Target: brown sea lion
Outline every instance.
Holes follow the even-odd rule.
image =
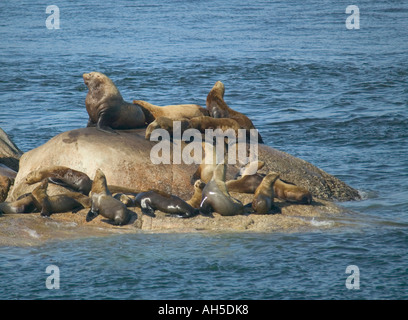
[[[146,121],[148,124],[152,122],[156,119],[160,117],[165,117],[173,120],[186,119],[190,119],[194,117],[205,116],[210,115],[207,109],[195,104],[182,104],[176,105],[158,106],[142,100],[133,100],[133,104],[137,105],[141,107],[145,114]]]
[[[125,102],[116,86],[109,77],[99,72],[83,73],[84,84],[86,84],[89,90],[85,102],[87,112],[89,116],[88,127],[95,126],[100,130],[110,132],[114,132],[114,129],[132,129],[145,126],[145,116],[140,106],[131,103]]]
[[[86,173],[79,171],[63,166],[51,166],[31,172],[25,177],[25,182],[30,185],[41,181],[44,179],[48,179],[49,182],[66,187],[66,188],[88,195],[91,190],[92,186],[92,181]],[[142,191],[121,186],[109,185],[107,186],[111,193],[138,193]]]
[[[145,134],[145,138],[150,141],[151,133],[156,129],[162,129],[167,130],[171,137],[173,133],[174,120],[175,121],[180,121],[180,125],[181,133],[185,130],[189,128],[189,121],[185,119],[175,120],[172,119],[167,117],[161,116],[160,116],[150,123],[147,128]]]
[[[207,96],[206,103],[207,108],[211,116],[215,118],[228,118],[236,120],[240,127],[247,130],[248,133],[250,129],[256,129],[251,120],[245,115],[241,113],[230,108],[226,103],[224,99],[225,87],[221,81],[217,81]],[[263,144],[263,140],[261,136],[258,131],[258,142]]]
[[[88,222],[92,220],[100,214],[102,216],[112,221],[116,225],[123,225],[128,223],[132,215],[131,211],[127,209],[126,205],[120,201],[112,197],[111,193],[108,188],[105,175],[102,170],[98,169],[95,174],[92,185],[91,194],[90,192],[91,200],[91,208],[86,217],[86,221]]]
[[[311,204],[312,200],[312,195],[309,191],[304,188],[295,185],[279,179],[274,183],[274,192],[276,197],[280,199],[300,204]]]
[[[136,197],[135,201],[137,206],[141,207],[142,213],[150,216],[155,217],[154,211],[159,210],[170,215],[182,218],[190,218],[195,216],[199,213],[197,209],[194,208],[179,197],[156,190],[150,190],[150,191],[139,193]]]
[[[196,117],[189,119],[180,119],[174,120],[170,118],[161,116],[161,117],[156,118],[153,122],[149,124],[146,130],[145,138],[149,140],[151,135],[152,131],[156,129],[163,129],[168,131],[170,135],[172,135],[174,126],[174,121],[180,121],[180,134],[183,134],[185,130],[190,129],[196,129],[204,134],[206,129],[220,129],[223,131],[230,129],[234,130],[234,132],[238,137],[238,131],[240,127],[236,121],[232,119],[224,118],[213,118],[208,116],[204,116]]]
[[[49,216],[53,213],[74,212],[79,211],[79,210],[90,206],[90,199],[86,196],[80,193],[76,193],[72,192],[65,194],[50,196],[47,195],[48,180],[44,179],[32,192],[34,203],[37,208],[41,213],[41,216]]]
[[[244,213],[244,207],[242,203],[238,200],[232,197],[228,192],[227,188],[225,184],[226,170],[226,163],[222,163],[217,165],[213,173],[212,179],[207,183],[202,192],[202,200],[200,204],[200,213],[205,215],[209,215],[213,212],[216,212],[223,216],[230,216],[242,214]]]
[[[202,180],[198,179],[200,180],[196,180],[194,184],[194,193],[192,197],[188,200],[186,202],[194,208],[199,208],[202,198],[202,192],[205,186],[205,184]]]
[[[27,184],[33,184],[41,181],[47,178],[51,182],[55,184],[61,185],[82,193],[88,195],[90,191],[92,186],[92,182],[90,178],[85,173],[63,166],[51,166],[53,167],[48,167],[35,171],[34,171],[27,175],[25,180]]]
[[[252,206],[254,213],[259,214],[266,214],[272,211],[274,200],[274,190],[273,185],[278,178],[279,174],[275,172],[269,172],[263,179],[261,183],[258,187],[255,192],[253,201]]]
[[[15,213],[30,213],[34,212],[37,208],[34,203],[34,199],[31,193],[24,195],[17,200],[12,202],[6,202],[0,203],[0,213],[8,214]]]
[[[216,160],[216,149],[214,145],[210,143],[206,142],[202,142],[202,147],[204,151],[204,155],[202,161],[193,175],[191,179],[191,183],[193,184],[196,180],[200,179],[205,183],[207,183],[212,179],[214,170],[217,165]],[[212,150],[212,154],[210,151],[208,150]]]
[[[240,170],[241,177],[234,180],[230,180],[225,183],[229,192],[233,192],[246,193],[254,194],[256,190],[263,180],[264,176],[257,173],[257,171],[263,167],[265,163],[262,161],[254,161],[249,163]]]

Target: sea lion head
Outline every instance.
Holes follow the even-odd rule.
[[[109,105],[115,104],[115,102],[122,103],[123,99],[118,89],[111,79],[102,73],[98,72],[92,72],[88,73],[84,73],[83,76],[84,82],[87,86],[89,90],[85,100],[85,104],[88,112],[93,122],[97,122],[98,115],[100,111],[99,108],[106,103]]]
[[[220,94],[222,98],[223,97],[224,97],[225,92],[225,88],[224,84],[220,81],[217,81],[214,86],[212,90]]]
[[[109,193],[109,191],[107,185],[105,174],[103,173],[101,169],[97,169],[96,171],[92,185],[91,192],[93,194],[105,193]]]
[[[195,181],[194,186],[195,189],[203,190],[206,184],[200,179],[199,179]]]

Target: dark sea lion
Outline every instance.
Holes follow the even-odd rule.
[[[139,193],[136,197],[135,201],[137,205],[141,207],[142,213],[150,216],[155,217],[154,210],[159,210],[170,215],[179,217],[184,218],[188,218],[196,216],[199,213],[197,209],[194,208],[179,197],[155,190]]]
[[[108,188],[105,175],[99,168],[95,174],[90,195],[91,197],[91,208],[86,217],[86,221],[88,222],[92,220],[100,214],[102,216],[112,221],[116,225],[122,225],[127,224],[130,220],[132,214],[130,210],[128,210],[125,204],[118,200],[112,197],[111,193]]]
[[[145,126],[145,116],[143,111],[138,105],[126,102],[124,100],[118,89],[111,79],[99,72],[83,73],[84,84],[86,84],[89,90],[85,102],[86,107],[89,117],[88,126],[95,126],[102,131],[113,132],[113,129],[132,129]]]
[[[304,188],[300,187],[288,182],[279,179],[274,183],[274,188],[275,196],[280,199],[300,204],[311,204],[312,200],[312,195],[309,191]]]
[[[246,129],[248,133],[250,129],[256,129],[251,120],[245,115],[239,112],[232,109],[228,106],[224,100],[225,86],[221,81],[217,81],[207,96],[206,103],[207,108],[211,116],[215,118],[227,118],[234,119],[239,124],[241,128]],[[258,131],[258,142],[263,144],[263,140],[261,136]]]
[[[226,164],[222,163],[217,165],[213,173],[212,179],[207,183],[202,192],[202,200],[200,206],[200,213],[205,215],[209,215],[213,212],[216,212],[223,216],[229,216],[243,214],[244,212],[244,207],[242,203],[238,200],[232,197],[228,192],[227,188],[225,184],[226,170]]]
[[[152,122],[159,117],[165,117],[171,119],[171,120],[188,119],[201,116],[208,116],[209,114],[207,109],[195,104],[182,104],[176,105],[158,106],[142,100],[133,100],[133,104],[137,105],[141,107],[145,114],[147,124]]]
[[[252,206],[254,213],[259,214],[265,214],[270,213],[273,208],[274,198],[274,190],[273,185],[278,178],[279,174],[275,172],[269,172],[263,179],[261,183],[258,187],[255,192],[253,201]]]
[[[37,208],[41,213],[41,216],[49,216],[53,213],[76,212],[90,205],[90,201],[88,197],[82,194],[78,193],[72,193],[50,196],[47,195],[48,180],[44,179],[32,192],[34,203]]]
[[[0,203],[0,213],[8,214],[15,213],[30,213],[34,212],[37,208],[34,203],[34,199],[31,193],[24,195],[17,200],[12,202],[6,202]]]
[[[26,176],[26,183],[30,185],[42,181],[43,179],[47,179],[52,183],[60,185],[82,193],[88,195],[90,191],[92,186],[92,182],[90,178],[84,173],[67,167],[61,166],[52,166],[32,172]]]
[[[202,198],[202,192],[205,186],[205,183],[200,179],[198,180],[196,180],[194,184],[194,193],[192,197],[188,200],[186,202],[194,208],[199,208]]]

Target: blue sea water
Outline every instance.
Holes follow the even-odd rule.
[[[295,233],[193,234],[135,234],[54,242],[34,247],[0,247],[0,299],[388,299],[408,299],[408,1],[402,1],[288,1],[169,1],[92,1],[78,3],[73,1],[0,1],[0,125],[23,151],[31,150],[61,132],[85,126],[88,118],[84,104],[87,89],[82,80],[83,72],[100,71],[111,77],[126,100],[141,99],[158,105],[189,103],[204,105],[207,94],[218,79],[226,85],[225,99],[230,106],[250,117],[268,145],[308,161],[341,179],[361,192],[364,200],[340,204],[355,212],[348,217],[345,226],[328,230],[313,230]],[[356,3],[360,10],[360,30],[346,29],[346,7]],[[53,264],[60,268],[60,290],[46,289],[46,267]],[[46,26],[47,5],[57,5],[60,11],[60,29],[49,30]],[[347,290],[345,269],[350,265],[358,266],[360,273],[359,289]]]

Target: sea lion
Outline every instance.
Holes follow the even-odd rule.
[[[165,117],[171,119],[171,120],[188,119],[201,116],[209,116],[209,113],[207,109],[195,104],[186,104],[174,105],[158,106],[142,100],[133,100],[133,104],[137,105],[141,107],[145,115],[147,125],[156,119],[160,117]]]
[[[137,195],[135,201],[137,206],[141,207],[142,213],[150,216],[155,217],[154,210],[159,210],[170,215],[183,218],[188,218],[196,216],[199,210],[194,208],[179,197],[172,195],[156,190],[151,190],[146,192],[140,193]]]
[[[252,206],[254,213],[259,214],[267,214],[272,210],[274,201],[274,192],[273,185],[278,178],[279,174],[275,172],[269,172],[263,179],[261,183],[258,187],[255,192],[253,201]]]
[[[42,181],[43,179],[47,179],[51,182],[55,184],[61,185],[68,188],[82,193],[88,195],[90,191],[92,186],[92,182],[90,178],[85,173],[63,166],[51,166],[53,167],[48,167],[32,172],[27,175],[25,180],[27,184],[33,184]]]
[[[236,120],[227,118],[215,118],[208,116],[201,116],[199,117],[195,117],[189,120],[189,128],[193,128],[198,130],[204,134],[206,129],[220,129],[223,131],[230,129],[234,130],[237,138],[238,136],[238,131],[241,127]]]
[[[216,158],[216,147],[212,144],[208,142],[202,142],[202,146],[204,153],[203,159],[202,160],[196,171],[193,175],[191,179],[191,184],[193,184],[196,180],[201,179],[204,183],[208,183],[212,179],[214,170],[217,165]]]
[[[194,208],[199,208],[202,198],[202,192],[205,186],[205,183],[200,179],[198,180],[196,180],[194,184],[194,193],[192,197],[188,200],[186,202]]]
[[[88,222],[92,220],[100,214],[102,216],[112,221],[116,225],[122,225],[127,224],[130,220],[132,214],[130,210],[128,210],[125,204],[118,200],[112,197],[111,193],[108,188],[106,178],[102,170],[98,169],[97,170],[94,177],[90,194],[91,198],[91,208],[86,217],[86,221]]]
[[[236,120],[240,127],[247,130],[248,133],[250,129],[256,129],[251,120],[245,115],[241,113],[230,108],[226,103],[224,99],[225,87],[221,81],[217,81],[207,96],[206,103],[207,108],[211,116],[215,118],[228,118]],[[264,143],[262,138],[258,131],[258,143]]]
[[[256,190],[263,180],[264,176],[257,173],[257,171],[263,167],[265,163],[262,161],[254,161],[249,163],[241,169],[239,174],[241,177],[237,179],[227,181],[226,184],[228,191],[231,192],[247,193],[254,194]]]
[[[240,127],[236,121],[232,119],[224,118],[213,118],[208,116],[204,116],[196,117],[189,119],[184,118],[175,120],[170,118],[161,116],[157,118],[151,123],[147,127],[145,136],[149,141],[152,131],[156,129],[163,129],[168,131],[171,136],[173,132],[174,121],[180,121],[180,134],[183,134],[185,130],[190,129],[196,129],[202,133],[206,133],[205,129],[220,129],[223,131],[230,129],[234,130],[236,137],[238,137],[238,131]]]
[[[133,207],[137,204],[135,204],[135,199],[137,195],[138,194],[115,193],[117,194],[113,194],[113,197],[126,205],[126,207]],[[109,190],[109,185],[108,188]]]
[[[225,184],[226,170],[226,163],[222,163],[217,165],[213,173],[213,177],[206,185],[203,190],[202,195],[202,200],[200,204],[200,213],[205,215],[209,215],[213,212],[216,212],[223,216],[229,216],[243,214],[244,212],[244,207],[242,203],[238,200],[232,197],[228,192],[227,188]]]
[[[33,190],[32,194],[35,206],[41,212],[41,216],[49,216],[53,213],[59,213],[73,211],[71,212],[76,212],[86,207],[90,207],[90,201],[88,197],[80,193],[70,193],[51,196],[47,194],[48,181],[49,180],[45,179]]]
[[[34,212],[37,208],[34,203],[34,199],[31,193],[24,195],[17,200],[13,202],[6,202],[0,203],[0,213],[8,214],[15,213],[30,213]]]
[[[30,172],[25,178],[25,182],[30,185],[41,181],[44,179],[48,179],[48,181],[54,184],[60,185],[64,187],[74,191],[79,192],[87,196],[91,190],[93,181],[89,177],[86,173],[79,171],[63,166],[51,166],[38,170]],[[111,193],[132,193],[132,194],[141,192],[141,191],[121,186],[112,185],[108,185],[108,189],[109,189]]]
[[[161,116],[160,116],[150,123],[147,128],[145,134],[145,139],[150,140],[151,133],[156,129],[162,129],[167,130],[171,137],[173,133],[174,120],[175,121],[180,121],[180,124],[181,134],[187,129],[189,128],[189,121],[185,119],[175,120],[172,119],[167,117]]]
[[[309,191],[304,188],[300,187],[288,182],[284,181],[280,179],[277,179],[274,185],[274,192],[276,197],[283,200],[300,204],[311,204],[312,200],[312,195]]]
[[[86,84],[89,90],[85,102],[87,112],[89,116],[88,127],[95,126],[100,130],[110,132],[114,132],[114,129],[132,129],[142,127],[145,125],[145,116],[140,106],[131,103],[125,102],[116,86],[109,77],[99,72],[83,73],[84,84]]]

